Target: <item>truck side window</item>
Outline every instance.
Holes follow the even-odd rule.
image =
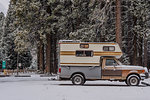
[[[84,51],[80,50],[82,51],[76,51],[76,56],[79,57],[92,57],[93,55],[93,51]]]
[[[115,51],[115,47],[113,46],[103,46],[103,50],[106,51]]]
[[[113,59],[106,59],[106,66],[113,66],[114,64],[117,65],[117,62]]]

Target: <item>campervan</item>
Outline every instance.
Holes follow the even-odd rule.
[[[148,74],[147,68],[146,67],[138,66],[124,65],[118,60],[122,55],[123,54],[118,44],[117,43],[109,42],[82,42],[78,40],[60,40],[59,43],[59,76],[60,80],[71,80],[74,85],[83,85],[86,81],[91,80],[104,80],[117,81],[124,82],[128,85],[134,86],[139,85],[140,81],[140,80],[144,80],[144,79],[149,77]]]

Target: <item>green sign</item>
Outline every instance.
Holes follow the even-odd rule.
[[[2,61],[2,69],[5,69],[6,67],[6,61]]]

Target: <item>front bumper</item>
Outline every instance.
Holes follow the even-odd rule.
[[[143,73],[145,74],[140,74],[141,79],[143,80],[149,78],[149,73]]]

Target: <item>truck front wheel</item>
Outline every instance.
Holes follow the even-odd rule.
[[[85,82],[85,77],[84,79],[83,75],[79,74],[75,74],[75,76],[74,74],[71,80],[74,85],[83,85]]]
[[[126,80],[126,84],[130,86],[138,86],[140,82],[140,78],[136,75],[130,75]]]

